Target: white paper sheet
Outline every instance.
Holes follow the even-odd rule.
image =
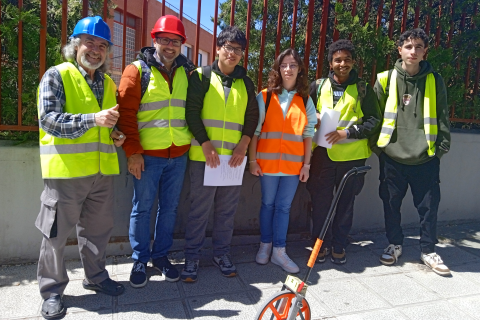
[[[323,108],[320,116],[321,122],[320,129],[316,131],[313,139],[316,144],[323,147],[327,148],[331,148],[332,144],[328,143],[326,140],[325,135],[338,129],[337,128],[341,112],[331,109],[327,108]]]
[[[229,166],[228,162],[232,156],[228,155],[219,155],[220,161],[220,165],[215,168],[211,168],[210,166],[205,165],[204,184],[206,186],[225,186],[240,185],[242,184],[243,176],[245,169],[247,159],[246,155],[241,165],[235,168]]]

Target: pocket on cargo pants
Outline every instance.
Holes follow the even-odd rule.
[[[36,220],[35,225],[46,237],[51,238],[55,238],[57,235],[57,214],[56,216],[57,208],[57,200],[49,195],[44,191],[43,191],[40,198],[41,202],[41,208]]]

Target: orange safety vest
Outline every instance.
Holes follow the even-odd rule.
[[[305,105],[301,96],[297,94],[294,95],[285,118],[284,118],[282,109],[277,94],[273,93],[270,102],[257,146],[257,161],[264,173],[282,173],[295,175],[299,175],[303,164],[305,152],[304,153],[303,134],[304,128],[308,122]],[[264,103],[267,99],[267,91],[266,88],[262,91]]]

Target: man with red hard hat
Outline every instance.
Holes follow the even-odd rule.
[[[109,54],[112,46],[110,29],[103,19],[98,16],[84,18],[78,22],[68,44],[62,49],[66,62],[50,68],[44,75],[39,86],[37,103],[38,107],[40,134],[40,156],[44,186],[44,190],[41,196],[41,209],[34,225],[44,234],[39,257],[37,276],[41,295],[44,300],[41,311],[42,316],[47,319],[55,319],[63,317],[66,312],[62,297],[64,291],[69,281],[64,260],[64,253],[66,242],[72,231],[76,227],[79,250],[85,274],[82,284],[85,289],[94,290],[113,296],[121,295],[125,289],[123,285],[110,279],[106,266],[106,249],[113,226],[114,189],[113,175],[119,175],[119,165],[115,146],[120,146],[126,138],[124,134],[111,128],[115,126],[119,116],[116,100],[116,86],[112,79],[105,73],[109,66]]]
[[[179,280],[179,272],[170,262],[167,255],[173,241],[173,233],[180,194],[182,189],[187,160],[187,153],[190,147],[191,135],[185,119],[185,108],[189,73],[196,68],[186,57],[180,54],[181,46],[186,40],[185,30],[181,21],[175,16],[167,15],[159,18],[151,31],[151,36],[154,41],[154,47],[143,47],[136,60],[125,69],[120,82],[118,99],[121,118],[118,125],[128,137],[123,146],[128,160],[128,171],[133,177],[134,188],[133,205],[130,219],[129,236],[133,252],[132,257],[134,262],[130,277],[130,286],[137,288],[144,287],[147,283],[146,267],[151,258],[154,267],[162,273],[167,281],[173,282]],[[153,245],[150,250],[150,215],[157,193],[159,198],[156,219]]]

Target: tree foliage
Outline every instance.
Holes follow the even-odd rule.
[[[430,17],[430,36],[428,60],[442,76],[447,84],[448,96],[452,116],[456,118],[480,118],[479,96],[474,96],[476,67],[480,64],[480,14],[474,15],[474,8],[478,0],[456,0],[452,9],[452,0],[433,0],[431,7],[428,0],[410,0],[405,19],[406,29],[412,29],[415,24],[415,7],[419,6],[418,27],[425,28]],[[357,66],[363,78],[370,82],[372,78],[372,72],[378,73],[391,68],[398,57],[398,52],[394,41],[401,35],[403,16],[403,1],[397,1],[395,8],[391,8],[392,1],[371,0],[370,10],[366,11],[366,1],[357,1],[356,14],[352,16],[352,0],[330,1],[327,25],[326,43],[320,43],[320,28],[322,21],[323,0],[315,0],[313,26],[310,34],[312,38],[309,60],[309,79],[313,82],[319,62],[317,56],[320,46],[327,48],[333,41],[334,29],[339,30],[339,38],[351,38],[357,50]],[[290,46],[294,0],[283,0],[284,8],[282,14],[282,31],[277,35],[279,1],[269,1],[265,9],[263,1],[252,1],[251,26],[248,65],[248,75],[257,83],[260,58],[264,61],[262,72],[262,86],[266,86],[267,75],[275,59],[276,38],[280,36],[280,52]],[[307,30],[308,0],[298,0],[295,48],[303,57],[305,53],[305,37]],[[248,0],[236,0],[235,25],[246,31]],[[230,24],[231,0],[227,0],[220,5],[219,24],[221,29]],[[267,10],[265,53],[260,57],[263,10]],[[325,77],[329,70],[326,49],[320,74]],[[394,15],[391,38],[389,37],[390,21],[390,13],[393,9]],[[469,67],[469,79],[464,81]],[[376,20],[380,11],[380,20]]]
[[[2,53],[1,58],[1,125],[16,125],[18,120],[18,51],[19,21],[22,21],[23,28],[22,39],[23,46],[22,73],[22,92],[21,96],[22,104],[22,124],[28,126],[34,126],[38,125],[36,102],[36,93],[39,82],[40,36],[41,25],[40,20],[40,0],[24,0],[22,9],[18,9],[18,4],[10,0],[1,0],[1,16],[0,33]],[[62,62],[61,50],[61,42],[62,2],[57,0],[47,2],[47,28],[46,51],[46,69]],[[82,1],[78,0],[68,1],[67,20],[67,35],[72,34],[75,24],[81,19],[82,9]],[[38,137],[38,132],[24,132],[0,131],[0,139],[34,139]],[[94,15],[102,15],[103,5],[103,0],[89,0],[90,7]],[[109,1],[110,8],[114,4]]]

